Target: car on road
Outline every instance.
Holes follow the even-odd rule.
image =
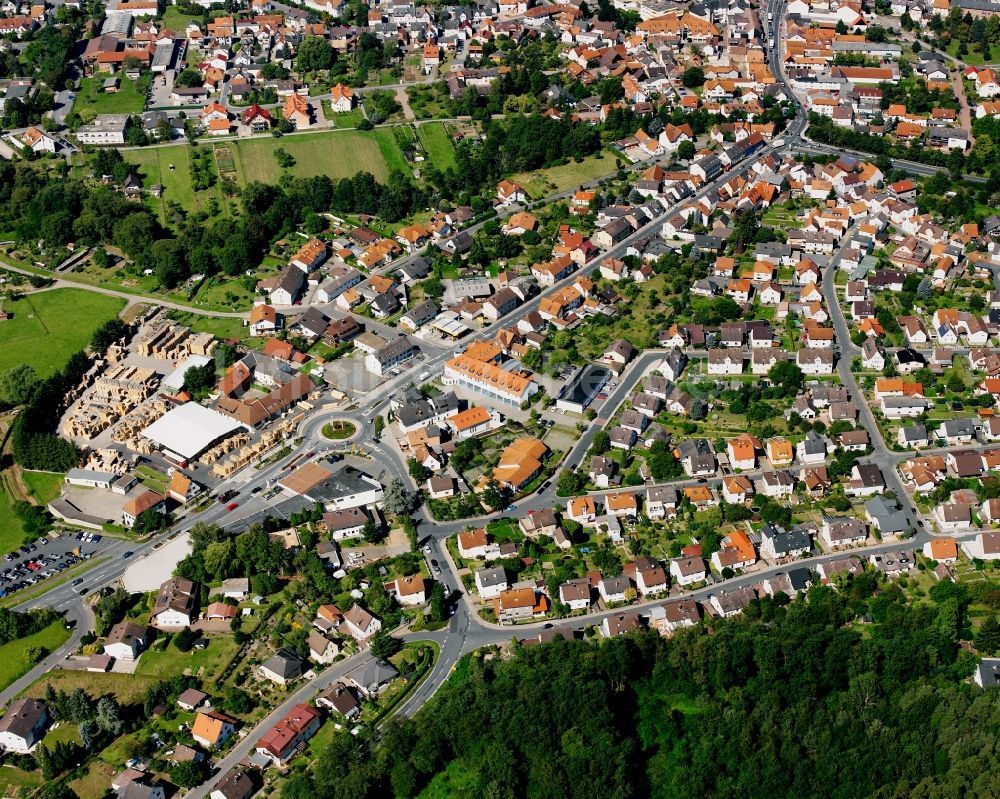
[[[85,588],[80,589],[78,593],[79,593],[80,596],[85,596],[88,592],[89,588],[83,587]]]
[[[127,551],[122,555],[122,559],[127,559],[131,557],[134,553],[131,551]]]
[[[235,502],[231,502],[233,503],[228,504],[226,508],[227,511],[231,511],[236,509],[238,507],[239,503]]]

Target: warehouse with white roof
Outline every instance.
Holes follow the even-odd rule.
[[[165,456],[178,462],[192,460],[215,444],[243,427],[240,423],[225,415],[194,402],[189,402],[171,410],[143,431],[143,436],[161,448]]]

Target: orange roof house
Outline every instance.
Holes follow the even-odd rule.
[[[448,418],[448,423],[456,432],[461,433],[469,430],[473,430],[482,425],[489,423],[492,418],[490,412],[486,408],[479,406],[475,406],[458,413]]]
[[[715,499],[711,489],[705,485],[698,485],[696,486],[688,486],[683,489],[683,493],[691,503],[697,506],[704,505],[713,504]]]
[[[610,494],[605,497],[605,506],[608,513],[637,513],[638,509],[638,502],[636,494],[632,492],[619,492],[614,494]]]
[[[496,467],[492,471],[493,476],[501,485],[505,485],[515,492],[519,491],[542,471],[542,461],[548,453],[548,447],[540,440],[533,437],[520,437],[505,448]],[[480,491],[485,489],[490,480],[485,476],[476,489]]]
[[[192,737],[199,743],[209,748],[216,748],[222,745],[234,733],[237,720],[219,711],[211,710],[198,713],[191,728]]]
[[[589,516],[592,517],[596,515],[596,504],[594,498],[590,496],[576,497],[570,500],[567,507],[568,515],[571,519],[581,519]]]
[[[285,119],[296,127],[307,127],[311,126],[310,106],[307,100],[300,95],[293,93],[287,96],[283,108],[283,115]]]
[[[956,561],[958,557],[958,549],[956,541],[951,538],[935,538],[928,542],[925,548],[925,553],[933,560],[946,563]]]
[[[767,455],[772,465],[776,465],[780,464],[785,465],[791,463],[793,459],[793,448],[791,442],[786,439],[780,438],[775,438],[768,441],[767,446]]]

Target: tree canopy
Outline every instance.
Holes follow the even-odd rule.
[[[294,775],[283,789],[281,799],[435,795],[479,797],[562,797],[688,799],[693,796],[779,799],[834,795],[843,799],[966,796],[992,796],[1000,794],[1000,691],[983,692],[959,681],[969,673],[974,658],[957,647],[966,587],[942,583],[931,590],[931,601],[910,605],[897,585],[879,585],[874,575],[862,573],[836,590],[822,585],[812,588],[807,601],[756,600],[738,619],[712,621],[712,634],[702,625],[666,639],[652,633],[631,634],[600,643],[559,640],[542,646],[514,647],[511,659],[469,655],[426,707],[413,718],[387,724],[377,745],[364,734],[336,733],[310,774]],[[873,616],[872,635],[862,635],[851,623],[862,612]]]

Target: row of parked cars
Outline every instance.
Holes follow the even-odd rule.
[[[33,585],[64,570],[77,563],[92,556],[88,553],[81,553],[66,552],[61,554],[53,553],[20,561],[0,571],[0,598]],[[29,552],[38,548],[32,546]]]

